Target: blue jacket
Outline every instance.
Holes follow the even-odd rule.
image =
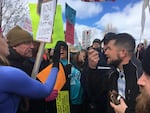
[[[3,113],[16,113],[19,103],[21,95],[22,96],[32,98],[43,98],[48,96],[51,92],[55,83],[58,71],[58,68],[54,67],[53,67],[49,76],[45,84],[40,83],[39,81],[35,80],[27,75],[27,74],[19,69],[15,68],[16,67],[4,66],[0,66],[0,70],[1,74],[0,79],[0,112]]]
[[[71,104],[81,104],[83,100],[82,101],[82,97],[83,91],[82,90],[80,81],[81,73],[78,69],[73,66],[71,68],[71,74],[69,76],[70,80],[69,78],[70,82],[70,94]],[[64,66],[68,64],[68,61],[66,60],[61,60],[61,61]]]

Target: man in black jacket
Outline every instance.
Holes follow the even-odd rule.
[[[138,76],[141,74],[138,74],[138,70],[135,61],[133,62],[132,58],[134,53],[135,46],[135,42],[134,38],[130,35],[126,33],[119,33],[121,34],[117,34],[108,42],[107,47],[105,50],[105,54],[107,58],[107,63],[113,66],[114,67],[113,71],[109,74],[108,79],[107,83],[106,81],[107,88],[107,92],[114,90],[121,95],[122,99],[120,99],[120,104],[118,105],[116,105],[109,100],[108,103],[107,113],[115,113],[113,112],[122,113],[135,113],[135,100],[137,96],[139,93],[139,88],[137,84],[137,82]],[[89,67],[94,69],[95,68],[96,70],[96,65],[99,59],[97,54],[92,50],[90,51],[89,52]]]
[[[130,35],[126,33],[121,33],[116,35],[116,39],[115,40],[111,40],[108,44],[108,46],[105,52],[106,55],[108,59],[107,61],[109,64],[113,64],[116,68],[116,71],[110,76],[109,81],[109,89],[107,90],[115,90],[124,98],[121,98],[120,103],[119,105],[115,105],[114,103],[110,102],[111,107],[112,107],[115,112],[124,113],[134,113],[135,111],[135,100],[137,96],[139,93],[139,88],[137,84],[138,75],[137,72],[137,67],[133,61],[131,60],[134,53],[135,47],[135,42],[134,38]],[[110,108],[108,112],[113,111]],[[121,74],[122,72],[122,76]]]
[[[95,39],[93,42],[92,46],[89,49],[89,51],[93,51],[98,55],[97,57],[101,60],[97,61],[97,69],[90,69],[93,67],[88,67],[88,59],[86,59],[85,66],[82,73],[81,78],[81,84],[83,88],[84,100],[84,113],[106,113],[107,107],[107,94],[106,87],[107,87],[106,83],[108,76],[109,71],[110,73],[110,68],[107,64],[107,60],[105,56],[103,51],[100,50],[102,50],[101,45],[101,41],[99,39]],[[103,42],[107,43],[108,40],[112,38],[115,34],[116,33],[107,33],[104,37]],[[92,54],[88,54],[89,57]]]

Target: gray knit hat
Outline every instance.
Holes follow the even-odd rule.
[[[15,46],[22,43],[30,41],[33,41],[33,37],[26,31],[21,28],[22,27],[17,26],[15,27],[8,32],[7,36],[8,44],[11,46]]]

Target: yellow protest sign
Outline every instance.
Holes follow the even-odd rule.
[[[65,41],[64,32],[63,23],[62,16],[62,12],[61,5],[57,5],[56,10],[56,12],[54,20],[54,24],[53,28],[52,39],[51,43],[46,43],[45,49],[46,48],[54,48],[57,41],[60,40]],[[39,14],[37,12],[37,4],[29,4],[30,14],[32,25],[32,30],[34,39],[36,39],[35,36],[36,38],[37,29],[38,31],[38,26],[40,18]]]
[[[67,91],[59,91],[58,95],[56,99],[56,101],[57,113],[70,113],[70,109],[69,98],[69,92]]]

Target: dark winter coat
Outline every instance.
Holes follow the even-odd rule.
[[[81,84],[83,88],[84,94],[83,96],[84,100],[84,109],[85,109],[84,113],[106,113],[107,107],[107,82],[109,74],[110,69],[90,69],[88,66],[88,61],[86,61],[85,66],[82,73],[81,78]],[[100,55],[100,59],[98,63],[97,67],[101,66],[105,67],[109,65],[106,64],[106,59],[104,54],[100,52],[99,57]]]
[[[139,88],[137,83],[138,77],[139,76],[138,73],[137,67],[135,63],[132,61],[129,62],[129,63],[123,66],[125,77],[126,82],[125,95],[125,101],[128,107],[125,112],[126,113],[135,113],[135,110],[136,98],[139,93]],[[118,90],[117,82],[119,75],[119,74],[117,70],[116,70],[110,74],[108,82],[108,91],[113,90],[119,91]],[[108,103],[108,108],[107,113],[115,113],[111,107],[109,103],[109,100]]]

